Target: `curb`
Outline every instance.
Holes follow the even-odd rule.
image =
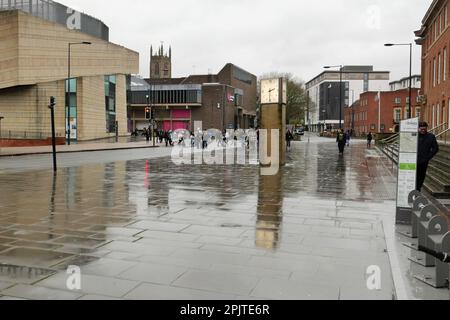
[[[104,151],[114,151],[123,150],[142,149],[151,148],[151,149],[155,148],[160,148],[160,146],[136,146],[138,147],[134,147],[112,148],[103,149],[81,150],[59,151],[55,152],[58,154],[77,153],[97,152]],[[53,154],[53,152],[49,151],[51,152],[31,152],[27,153],[11,154],[1,154],[0,152],[0,158],[9,157],[18,157],[22,156],[39,155],[44,155]]]

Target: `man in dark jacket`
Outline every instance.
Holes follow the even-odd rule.
[[[336,142],[338,143],[339,153],[341,155],[345,154],[344,153],[346,142],[346,136],[343,130],[341,129],[340,129],[337,134],[337,137]]]
[[[423,185],[425,180],[428,168],[429,163],[432,159],[439,151],[439,147],[436,138],[432,133],[428,133],[428,124],[425,122],[421,122],[419,125],[419,135],[418,152],[417,175],[417,190],[421,191]]]

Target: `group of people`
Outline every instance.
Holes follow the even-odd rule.
[[[141,135],[145,137],[147,142],[151,142],[150,141],[153,137],[154,136],[160,144],[161,143],[165,142],[166,146],[166,147],[175,145],[174,144],[172,138],[172,131],[168,131],[158,130],[157,129],[153,130],[153,135],[152,133],[152,129],[150,125],[148,128],[146,127],[143,129]],[[138,129],[136,129],[132,134],[132,136],[136,136],[136,137],[140,135]]]
[[[337,132],[337,137],[336,141],[338,144],[339,152],[340,156],[344,154],[345,148],[346,146],[349,147],[352,134],[350,130],[348,130],[345,132],[341,129]],[[372,143],[374,139],[374,135],[370,131],[367,136],[367,148],[369,149],[372,147]]]

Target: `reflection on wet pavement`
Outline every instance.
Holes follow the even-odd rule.
[[[1,274],[0,280],[9,283],[0,295],[31,299],[54,297],[74,299],[104,298],[147,299],[391,299],[393,292],[392,278],[381,221],[383,216],[394,214],[395,181],[380,157],[367,151],[362,143],[353,145],[344,157],[338,157],[338,150],[333,142],[297,143],[288,157],[288,164],[275,176],[260,176],[257,166],[198,165],[176,166],[167,158],[120,161],[103,164],[64,168],[54,177],[48,170],[0,174],[0,263],[29,267],[44,268],[56,274],[31,282]],[[382,290],[369,292],[366,285],[366,270],[369,265],[378,265],[382,271]],[[71,265],[81,266],[82,288],[77,291],[67,290],[65,269]]]

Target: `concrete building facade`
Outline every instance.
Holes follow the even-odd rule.
[[[409,77],[406,77],[396,81],[390,82],[390,91],[395,91],[408,88],[409,90]],[[421,75],[414,75],[410,78],[412,79],[411,86],[412,88],[416,88],[420,89],[421,87]]]
[[[66,137],[68,118],[68,51],[69,43],[78,44],[90,41],[90,45],[71,45],[70,100],[70,115],[71,139],[80,140],[90,140],[110,137],[115,134],[115,125],[118,121],[119,134],[127,135],[127,113],[126,104],[127,75],[138,72],[139,62],[138,53],[107,41],[100,37],[67,27],[37,14],[16,10],[0,10],[0,116],[4,118],[1,123],[1,139],[46,139],[51,132],[49,111],[47,107],[51,95],[56,98],[55,120],[57,136]]]
[[[446,124],[450,124],[450,78],[450,25],[448,9],[450,0],[434,0],[430,6],[423,19],[421,28],[414,33],[418,38],[415,42],[422,46],[422,76],[421,99],[423,106],[423,120],[427,121],[432,128]]]
[[[306,89],[307,95],[311,100],[311,104],[308,108],[305,123],[309,124],[311,131],[320,131],[326,129],[333,130],[339,128],[340,119],[344,126],[344,109],[354,103],[361,93],[369,91],[385,91],[389,90],[389,82],[390,72],[386,71],[374,71],[373,66],[343,66],[342,71],[342,93],[340,93],[340,70],[329,70],[325,71],[306,83]],[[340,97],[342,97],[342,115],[340,111]]]

